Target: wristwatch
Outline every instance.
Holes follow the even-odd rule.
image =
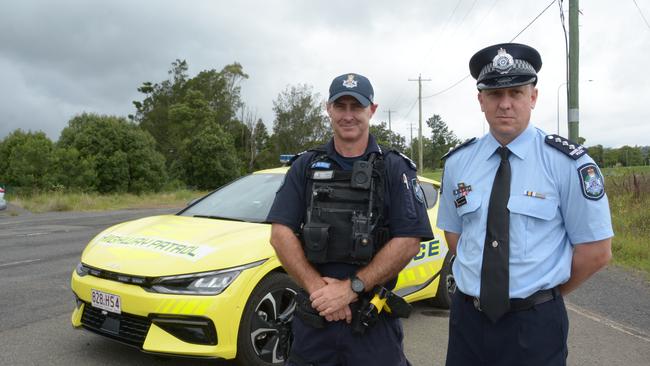
[[[353,291],[354,292],[359,295],[364,293],[365,291],[365,285],[363,281],[358,277],[354,275],[350,277],[351,283],[351,287]]]

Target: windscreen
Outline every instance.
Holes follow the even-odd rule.
[[[269,212],[274,200],[276,191],[278,190],[284,178],[284,174],[253,174],[241,178],[229,184],[210,194],[180,214],[183,216],[201,216],[251,222],[264,222]]]

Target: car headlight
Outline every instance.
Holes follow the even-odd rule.
[[[89,268],[81,263],[80,261],[75,269],[75,272],[80,276],[82,277],[89,274]]]
[[[155,292],[169,294],[213,295],[216,295],[222,292],[236,279],[239,274],[245,270],[259,265],[265,262],[264,260],[245,265],[223,270],[183,275],[159,277],[153,280],[148,290]]]

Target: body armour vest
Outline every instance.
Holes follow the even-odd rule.
[[[364,265],[368,263],[382,246],[388,241],[389,232],[384,222],[384,196],[385,170],[383,156],[378,153],[370,153],[367,161],[359,160],[354,162],[352,171],[344,171],[321,150],[315,150],[319,152],[313,157],[307,172],[306,202],[307,206],[301,239],[307,259],[312,263],[330,263],[334,262]]]

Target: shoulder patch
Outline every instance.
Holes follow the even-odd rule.
[[[580,145],[565,138],[555,134],[551,134],[546,136],[545,140],[546,144],[558,150],[572,159],[576,160],[587,153],[587,149],[581,145]]]
[[[579,174],[582,192],[585,198],[592,200],[599,200],[605,195],[604,180],[602,174],[596,164],[592,163],[587,163],[578,168],[578,174]]]
[[[472,138],[468,139],[452,148],[445,154],[441,157],[441,160],[444,160],[455,153],[456,152],[463,148],[472,144],[477,141],[477,140],[476,136]]]

